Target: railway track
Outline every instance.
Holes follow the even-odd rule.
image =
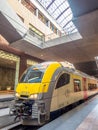
[[[37,129],[41,127],[36,126],[27,126],[19,125],[15,127],[14,127],[8,130],[39,130]]]
[[[16,127],[20,125],[21,123],[22,122],[18,122],[16,123],[7,125],[1,128],[0,129],[1,130],[11,130],[11,129]]]

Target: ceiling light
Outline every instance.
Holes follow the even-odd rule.
[[[96,59],[94,60],[98,60],[98,56],[94,57]]]

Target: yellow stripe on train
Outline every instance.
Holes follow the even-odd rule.
[[[45,86],[44,83],[19,83],[17,87],[16,92],[17,92],[21,95],[29,95],[37,93],[40,93],[47,92],[49,84],[50,83],[45,83]]]

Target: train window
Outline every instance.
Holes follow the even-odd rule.
[[[30,83],[34,83],[41,82],[41,80],[42,78],[41,79],[42,75],[41,77],[42,73],[43,72],[38,71],[34,71],[34,73],[32,70],[28,77],[28,82]]]
[[[91,90],[97,89],[97,85],[95,84],[93,84],[89,83],[88,85],[88,89]]]
[[[78,92],[81,91],[81,84],[80,80],[76,79],[74,79],[74,92]]]
[[[23,82],[24,81],[26,76],[29,71],[29,69],[25,70],[25,71],[22,75],[20,79],[20,82]]]
[[[66,73],[63,73],[59,78],[57,82],[56,89],[61,87],[69,83],[70,81],[70,75]]]
[[[25,71],[20,80],[21,84],[22,82],[29,83],[37,83],[41,82],[44,72],[44,70],[40,70],[36,68],[36,70],[33,66],[33,68],[31,68],[26,71]]]
[[[91,90],[93,89],[93,86],[90,82],[88,85],[88,89]]]
[[[97,85],[95,84],[94,83],[94,88],[97,89]]]

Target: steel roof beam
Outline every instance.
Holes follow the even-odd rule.
[[[53,14],[62,4],[66,1],[64,0],[61,4],[57,6],[55,10],[50,14]]]
[[[71,7],[67,7],[56,19],[56,20],[59,19],[60,16]]]
[[[68,32],[70,32],[70,33],[74,31],[76,28],[74,28]]]
[[[67,22],[63,27],[64,28],[73,20],[71,20]]]
[[[68,17],[73,13],[71,13],[69,14],[60,21],[59,24],[61,24],[64,20],[68,19],[66,18]]]
[[[49,7],[53,4],[55,0],[52,0],[48,6],[46,7],[47,11]]]

